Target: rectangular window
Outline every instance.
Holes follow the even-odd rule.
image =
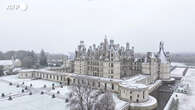
[[[113,63],[111,63],[111,67],[114,67]]]
[[[113,70],[111,70],[111,74],[113,74]]]

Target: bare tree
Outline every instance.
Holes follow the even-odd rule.
[[[76,86],[72,87],[73,92],[70,95],[70,100],[69,105],[71,109],[72,110],[93,110],[94,107],[97,100],[98,100],[98,96],[103,92],[101,92],[90,87],[86,85],[85,86],[78,84],[79,85],[74,85]]]
[[[95,105],[95,106],[94,110],[115,110],[115,104],[112,93],[108,91],[107,91],[102,95],[101,96],[99,99],[100,99]]]

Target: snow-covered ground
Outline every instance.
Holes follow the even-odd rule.
[[[51,88],[53,83],[55,87],[56,86],[60,86],[60,84],[56,82],[54,82],[43,80],[32,80],[27,82],[23,85],[28,86],[30,86],[32,83],[32,87],[35,88],[43,88],[44,86],[45,84],[47,88],[48,87]]]
[[[60,93],[59,94],[63,96],[68,97],[69,93],[71,93],[71,88],[68,86],[64,86],[63,88],[60,87],[54,89],[56,90],[52,90],[49,92],[56,94],[57,94],[58,90]]]
[[[195,69],[189,69],[187,72],[186,77],[190,76],[188,77],[192,76],[195,77]]]
[[[185,96],[180,97],[179,102],[179,110],[195,110],[195,103],[194,105],[195,97],[195,69],[189,69],[187,72],[186,76],[182,79],[184,80],[183,82],[187,84],[189,84],[190,88],[190,93],[185,95]]]
[[[41,80],[21,79],[18,78],[17,75],[9,75],[11,76],[6,76],[0,77],[0,95],[3,93],[5,94],[5,98],[0,96],[0,110],[69,110],[69,108],[65,102],[65,100],[67,97],[67,95],[70,91],[71,90],[67,87],[66,86],[62,88],[60,87],[59,83],[54,82],[50,81]],[[30,86],[31,83],[33,88],[29,88],[28,90],[25,90],[25,93],[22,93],[22,89],[24,89],[24,86]],[[52,94],[57,94],[57,90],[58,91],[60,91],[60,94],[64,94],[65,95],[56,96],[56,98],[52,98],[51,96]],[[41,96],[40,91],[44,91],[46,90],[42,87],[45,85],[47,85],[46,92],[48,92],[42,95]],[[55,90],[51,90],[52,84],[55,84]],[[12,96],[13,100],[8,100],[8,96]],[[9,84],[11,81],[13,84],[11,87]],[[29,92],[32,91],[32,95],[29,95]],[[15,86],[19,84],[21,85],[18,87]],[[23,82],[25,83],[23,84],[25,85],[21,86]]]
[[[171,72],[171,76],[174,77],[183,77],[183,73],[186,68],[176,68]]]
[[[174,66],[187,66],[183,63],[172,62],[171,65]]]
[[[11,75],[7,76],[4,76],[0,77],[0,80],[5,80],[13,83],[22,84],[23,82],[27,82],[32,80],[30,79],[20,79],[19,80],[18,75]]]
[[[6,100],[2,101],[0,101],[0,110],[69,110],[69,109],[66,104],[64,100],[59,99],[55,98],[51,98],[51,96],[45,95],[36,94],[34,95],[28,95],[14,99],[11,101]]]
[[[44,87],[45,84],[47,86],[45,87],[50,87],[51,89],[53,83],[55,86],[59,86],[60,84],[56,82],[54,82],[43,80],[38,80],[24,79],[20,79],[19,80],[18,75],[8,75],[10,76],[6,76],[0,77],[0,80],[11,82],[16,84],[20,84],[24,83],[24,86],[30,86],[32,83],[32,87],[35,88],[40,88]]]
[[[164,110],[170,110],[167,108],[169,108],[171,104],[171,99],[172,101],[174,97],[175,99],[177,94],[177,98],[179,99],[178,110],[195,110],[195,103],[194,105],[195,97],[195,69],[189,69],[186,74],[182,79],[182,84],[189,85],[189,89],[186,95],[185,91],[183,92],[179,92],[181,93],[174,92],[171,97]],[[183,89],[179,87],[181,91]],[[184,88],[183,90],[185,90]]]
[[[14,85],[10,86],[9,83],[6,83],[0,82],[0,96],[3,92],[6,96],[7,95],[15,94],[21,92],[22,89],[20,88],[18,88],[15,86]]]

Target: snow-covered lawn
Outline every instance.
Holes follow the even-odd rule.
[[[171,72],[171,76],[174,77],[183,77],[183,73],[186,68],[176,68]]]
[[[194,74],[195,70],[191,70],[189,71],[188,72],[188,76],[185,77],[184,80],[185,83],[189,84],[190,88],[190,93],[186,95],[184,96],[186,97],[181,97],[179,101],[179,110],[195,110],[195,103],[194,105],[195,97],[195,72]]]
[[[174,66],[187,66],[183,63],[172,62],[171,65]]]
[[[186,72],[186,76],[191,76],[195,77],[195,69],[188,69],[187,74]]]
[[[167,109],[169,105],[170,107],[170,100],[177,95],[177,96],[179,99],[179,109],[177,110],[195,110],[195,103],[194,105],[195,97],[195,69],[189,69],[186,74],[187,75],[182,78],[182,82],[185,84],[189,84],[189,90],[190,88],[189,93],[190,94],[178,93],[174,92],[174,93],[171,97],[168,104],[166,106]]]
[[[3,93],[7,96],[5,98],[0,96],[0,105],[0,110],[69,110],[69,108],[65,102],[65,100],[68,96],[66,95],[70,92],[70,88],[69,88],[65,86],[62,88],[61,88],[59,83],[50,81],[42,80],[21,79],[19,79],[17,75],[9,75],[11,76],[6,76],[0,77],[0,95]],[[24,86],[30,86],[31,83],[33,88],[29,88],[26,93],[22,93],[22,89],[24,89]],[[41,96],[40,91],[44,91],[46,90],[42,87],[45,85],[50,88],[48,90],[47,88],[47,93],[46,93],[42,95]],[[56,93],[58,92],[56,91],[60,91],[60,95],[60,97],[56,96],[56,98],[52,98],[51,94]],[[24,81],[24,85],[22,88],[21,86],[17,88],[16,85],[18,84],[22,84]],[[8,96],[14,96],[12,101],[7,100],[8,98]],[[56,85],[55,90],[51,90],[52,84]],[[33,90],[32,95],[29,95],[29,91]],[[12,82],[13,84],[11,87],[8,82]],[[63,95],[61,95],[61,94],[65,94]]]
[[[0,110],[69,110],[69,107],[68,109],[67,105],[64,100],[59,99],[55,98],[51,98],[51,96],[45,95],[36,94],[34,95],[28,95],[14,99],[11,101],[6,100],[4,101],[0,101]]]
[[[51,88],[53,83],[55,86],[59,86],[60,84],[56,82],[54,82],[43,80],[30,80],[32,81],[25,82],[24,85],[26,86],[30,86],[32,83],[32,87],[35,88],[43,88],[44,86],[45,84],[47,88],[48,87]]]
[[[69,93],[71,93],[71,88],[68,86],[63,86],[63,88],[60,87],[56,88],[54,89],[56,90],[52,90],[49,92],[56,94],[57,94],[58,90],[60,93],[60,95],[67,97],[68,97]]]
[[[15,93],[21,93],[21,90],[23,89],[19,88],[18,88],[15,86],[14,85],[10,86],[9,83],[0,82],[0,96],[3,92],[5,95],[17,94]]]
[[[51,88],[53,83],[55,86],[59,86],[60,84],[56,82],[49,81],[43,80],[38,80],[26,79],[22,79],[18,78],[18,75],[8,75],[10,76],[6,76],[0,77],[0,80],[2,80],[14,83],[15,84],[22,84],[24,81],[24,85],[26,86],[30,86],[32,83],[32,87],[35,88],[40,88],[44,87],[44,85],[47,85],[45,86],[50,88]]]
[[[0,80],[3,80],[8,81],[13,83],[22,84],[23,82],[27,82],[32,80],[30,79],[20,79],[19,80],[18,75],[10,75],[8,76],[4,76],[0,77]]]

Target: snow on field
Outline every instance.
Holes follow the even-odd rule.
[[[176,77],[182,77],[183,75],[183,71],[184,73],[185,68],[176,68],[171,72],[171,76]]]
[[[186,76],[191,76],[195,77],[195,69],[189,69],[186,74]]]
[[[0,94],[3,93],[8,97],[9,96],[16,96],[17,94],[17,97],[15,97],[10,101],[6,99],[8,98],[1,98],[1,95],[0,98],[0,110],[69,110],[65,101],[66,96],[65,95],[61,97],[52,98],[50,93],[60,91],[61,94],[64,94],[70,92],[69,88],[67,87],[60,88],[59,83],[50,81],[42,80],[21,79],[20,79],[16,76],[18,75],[9,75],[11,76],[6,76],[0,77]],[[25,94],[21,93],[22,88],[21,86],[17,88],[16,85],[17,84],[22,84],[23,81],[24,83],[24,85],[30,86],[31,83],[32,85],[33,95]],[[53,82],[57,87],[56,86],[55,90],[49,91],[52,89],[47,89],[50,90],[46,92],[49,92],[41,96],[40,91],[43,90],[43,91],[46,89],[42,88],[45,85],[47,85],[47,87],[52,87]],[[11,87],[8,82],[12,82],[13,84]]]
[[[47,86],[45,87],[50,87],[51,89],[53,83],[55,86],[59,86],[60,84],[56,82],[54,82],[43,80],[30,80],[32,81],[25,82],[25,84],[23,85],[30,86],[32,83],[32,87],[35,88],[43,88],[44,86],[45,85]]]
[[[22,79],[18,78],[18,75],[8,75],[10,76],[6,76],[0,77],[0,80],[8,81],[16,84],[22,84],[24,81],[24,85],[26,86],[30,86],[32,83],[32,87],[37,88],[41,88],[45,85],[48,87],[52,87],[52,84],[55,84],[55,86],[59,86],[60,84],[56,82],[54,82],[43,80],[36,80],[26,79]]]
[[[186,76],[182,79],[185,84],[189,84],[190,92],[189,94],[184,94],[179,97],[179,109],[177,110],[195,110],[195,103],[194,105],[195,97],[195,69],[189,69],[186,74]]]
[[[7,76],[4,76],[0,77],[0,80],[5,80],[13,83],[22,84],[22,82],[27,82],[32,80],[30,79],[20,79],[19,80],[18,75],[11,75]]]
[[[187,66],[183,63],[172,62],[171,65],[174,66]]]
[[[6,100],[2,102],[1,100],[0,102],[0,110],[69,110],[69,109],[66,104],[64,100],[59,99],[55,98],[51,98],[51,96],[45,95],[36,94],[31,96],[29,95],[25,96],[14,99],[11,101]]]
[[[55,88],[55,90],[52,90],[49,92],[53,93],[57,93],[59,90],[60,94],[61,95],[62,95],[66,97],[67,97],[70,92],[71,92],[71,88],[68,86],[64,86],[63,88],[59,87],[60,88]]]
[[[13,85],[11,87],[8,83],[4,83],[0,82],[0,94],[5,93],[3,94],[8,95],[15,94],[21,92],[22,89],[21,88],[17,88],[17,87]]]

